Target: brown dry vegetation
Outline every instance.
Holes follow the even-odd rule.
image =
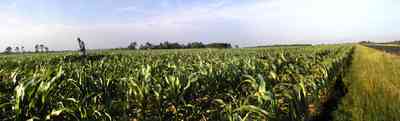
[[[343,99],[338,109],[335,113],[335,120],[340,121],[348,120],[357,121],[394,121],[399,120],[400,116],[400,57],[386,53],[370,48],[364,46],[358,45],[355,50],[354,57],[350,71],[345,81],[345,83],[349,91],[347,95]]]

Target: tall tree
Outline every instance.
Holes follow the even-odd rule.
[[[39,45],[37,43],[35,46],[35,52],[39,52]]]
[[[46,47],[42,44],[40,44],[39,47],[40,47],[40,51],[43,52],[44,52],[44,47]]]
[[[49,52],[49,48],[48,47],[44,47],[45,51],[45,52]]]
[[[140,49],[150,49],[154,48],[152,44],[148,42],[146,42],[143,46],[142,45]]]
[[[131,42],[128,47],[128,49],[136,49],[137,43],[135,42]]]
[[[191,42],[193,43],[188,43],[186,48],[205,48],[205,45],[203,43],[199,42]]]
[[[206,47],[209,48],[232,48],[232,47],[230,43],[209,43],[211,44],[207,44]]]
[[[20,49],[17,45],[17,47],[15,47],[15,51],[17,54],[20,50]]]
[[[25,49],[24,46],[21,46],[21,52],[24,53],[25,53]]]
[[[13,47],[10,46],[6,47],[5,52],[6,53],[11,53],[12,52],[12,48]]]

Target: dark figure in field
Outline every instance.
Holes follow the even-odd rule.
[[[81,55],[84,56],[86,56],[87,53],[86,52],[85,43],[79,38],[77,38],[79,45],[80,50],[79,48],[79,50]]]

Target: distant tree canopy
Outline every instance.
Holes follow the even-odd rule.
[[[137,43],[135,42],[131,42],[128,46],[127,48],[130,49],[181,49],[198,48],[232,48],[231,44],[229,43],[216,43],[204,44],[201,42],[193,42],[185,44],[180,44],[176,42],[171,42],[165,41],[167,42],[162,42],[158,44],[154,44],[147,42],[145,44],[141,45],[137,48]]]
[[[49,48],[43,44],[37,44],[33,47],[35,48],[35,52],[49,52]]]
[[[25,53],[25,50],[24,46],[17,46],[13,47],[11,46],[7,46],[4,52],[5,53]]]
[[[369,41],[361,41],[358,43],[363,44],[373,44],[375,42]]]
[[[191,42],[193,43],[188,43],[187,46],[187,48],[204,48],[207,46],[200,42]]]
[[[136,48],[137,44],[136,42],[131,42],[128,47],[128,49],[138,49]]]
[[[13,47],[10,46],[6,47],[5,52],[6,53],[11,53],[12,52],[12,48]]]
[[[231,44],[229,43],[210,43],[212,44],[207,44],[206,47],[209,48],[232,48]]]
[[[17,46],[11,47],[13,46],[7,46],[4,52],[5,53],[30,53],[33,51],[26,51],[24,46]],[[49,47],[45,46],[47,45],[41,44],[35,44],[34,47],[34,52],[48,52],[50,51]]]
[[[15,48],[15,52],[20,52],[20,48],[18,46],[16,47]]]
[[[39,45],[37,43],[34,48],[35,48],[35,52],[39,52]]]

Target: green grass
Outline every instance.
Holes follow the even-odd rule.
[[[400,45],[398,44],[367,44],[365,45],[372,46],[378,46],[391,47],[400,47]]]
[[[355,50],[350,71],[345,80],[345,83],[348,89],[347,95],[343,98],[338,110],[334,113],[335,120],[340,121],[350,120],[353,121],[394,121],[399,120],[400,116],[400,57],[392,55],[370,48],[364,46],[358,45]]]

